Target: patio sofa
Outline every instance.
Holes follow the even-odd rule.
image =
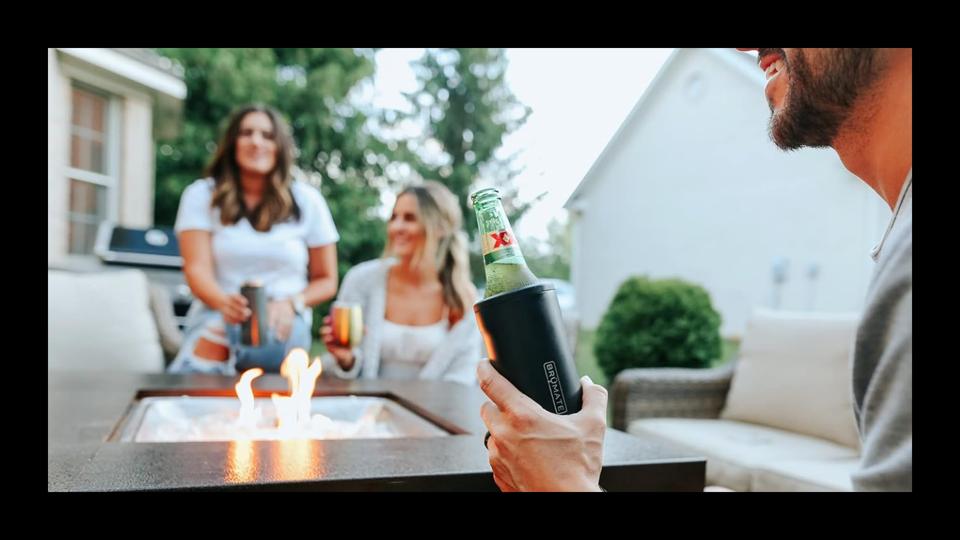
[[[135,269],[110,269],[84,273],[48,267],[48,370],[111,370],[161,373],[179,349],[183,337],[177,325],[169,295],[162,287],[150,283],[142,271]]]
[[[653,436],[696,452],[707,458],[707,484],[741,491],[852,491],[850,476],[859,462],[860,442],[853,411],[851,377],[851,351],[858,319],[857,315],[757,311],[746,326],[738,358],[721,367],[709,369],[629,369],[617,374],[612,386],[613,427],[630,433]]]

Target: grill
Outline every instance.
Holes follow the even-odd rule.
[[[171,227],[132,228],[120,226],[111,222],[103,222],[98,230],[94,252],[105,265],[133,267],[142,270],[150,281],[165,288],[173,304],[174,312],[182,331],[186,314],[194,298],[182,273],[183,260],[180,254],[176,235]]]

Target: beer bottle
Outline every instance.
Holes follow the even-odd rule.
[[[495,188],[483,188],[471,194],[471,201],[477,217],[485,268],[486,284],[484,298],[538,283],[538,279],[528,268],[519,245],[514,237],[510,223],[503,208],[499,191]]]

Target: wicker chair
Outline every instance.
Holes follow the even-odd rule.
[[[724,406],[736,363],[732,361],[720,367],[707,369],[661,368],[637,368],[621,371],[614,379],[611,391],[613,406],[613,428],[623,430],[635,419],[652,417],[717,418]]]

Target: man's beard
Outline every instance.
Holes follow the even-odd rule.
[[[791,58],[787,58],[783,50],[779,50],[784,62],[788,85],[780,112],[774,112],[771,104],[770,136],[777,146],[785,150],[793,150],[805,147],[830,147],[841,127],[849,117],[856,102],[874,83],[880,70],[877,50],[872,48],[841,48],[837,49],[822,49],[814,60],[820,64],[815,75],[809,57],[800,49],[796,49]]]

